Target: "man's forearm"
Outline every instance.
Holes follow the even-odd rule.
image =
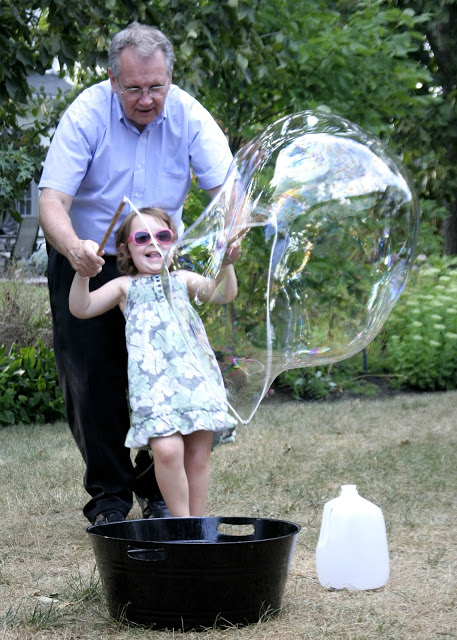
[[[104,263],[103,257],[97,256],[98,244],[91,240],[81,240],[75,233],[69,216],[69,212],[72,201],[72,196],[50,189],[43,189],[40,198],[40,222],[47,240],[53,247],[68,259],[73,269],[84,277],[92,277],[101,271]]]
[[[73,247],[77,245],[79,240],[72,226],[68,211],[71,204],[71,197],[59,194],[49,189],[44,189],[40,195],[39,206],[39,211],[40,223],[47,241],[59,252],[68,257]]]

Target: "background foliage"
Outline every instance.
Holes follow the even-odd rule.
[[[432,259],[414,273],[409,285],[400,299],[395,312],[390,317],[383,330],[381,340],[384,344],[383,355],[385,359],[384,368],[397,373],[399,384],[413,389],[433,391],[455,389],[457,385],[457,273],[456,269],[457,259]]]
[[[375,395],[396,390],[435,391],[456,389],[457,383],[457,258],[432,257],[415,265],[407,286],[379,334],[365,351],[345,361],[325,367],[286,371],[279,377],[278,386],[291,390],[296,397],[318,399],[338,396],[344,393],[364,395]]]
[[[454,262],[438,262],[441,254],[457,254],[456,168],[457,164],[457,57],[457,0],[367,0],[351,1],[293,0],[80,0],[76,3],[65,0],[0,0],[0,218],[7,210],[14,214],[15,204],[32,177],[38,179],[48,137],[52,135],[63,109],[84,87],[106,76],[108,44],[113,34],[134,20],[159,26],[172,39],[177,54],[173,80],[201,100],[225,129],[233,152],[278,117],[302,110],[321,110],[343,116],[382,138],[403,160],[418,187],[422,211],[419,251],[427,257],[427,267],[420,266],[380,336],[364,354],[327,369],[295,370],[282,375],[280,382],[302,397],[322,397],[342,390],[365,374],[367,356],[370,372],[419,389],[448,388],[456,383],[453,361],[452,313],[439,321],[431,305],[437,304],[443,277],[453,277]],[[56,62],[74,85],[73,91],[52,101],[42,94],[32,94],[26,78],[31,73],[45,73]],[[194,186],[186,204],[185,222],[195,220],[208,201]],[[409,313],[416,303],[420,309],[422,326],[411,325]],[[430,276],[430,268],[440,269],[435,279]],[[26,340],[19,345],[37,347]]]
[[[58,383],[54,355],[40,340],[37,347],[18,347],[15,343],[7,353],[5,344],[0,347],[0,427],[17,423],[37,423],[51,422],[66,417],[63,396]]]
[[[444,227],[446,252],[457,253],[457,230],[455,202],[457,139],[456,85],[457,5],[456,0],[361,0],[357,2],[312,0],[223,0],[216,2],[209,0],[81,0],[77,3],[64,0],[19,0],[14,3],[1,0],[0,43],[0,148],[1,154],[0,211],[4,212],[21,193],[32,175],[38,175],[45,151],[42,146],[43,135],[51,133],[66,102],[61,98],[49,106],[42,95],[31,97],[25,77],[32,72],[44,73],[57,57],[61,70],[75,80],[75,93],[107,72],[107,47],[113,34],[133,20],[157,25],[171,37],[176,49],[175,81],[200,99],[225,127],[233,151],[279,116],[306,109],[325,109],[342,116],[379,135],[400,154],[416,180],[423,205],[423,251],[435,246]],[[25,127],[24,117],[32,111],[33,117]]]

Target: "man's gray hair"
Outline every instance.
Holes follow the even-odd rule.
[[[170,75],[172,71],[175,58],[173,47],[170,41],[158,28],[134,22],[115,35],[110,45],[108,53],[109,65],[114,76],[117,77],[120,71],[120,56],[122,51],[127,47],[131,47],[135,54],[141,58],[145,58],[152,57],[157,51],[161,51],[164,55],[166,63],[167,74]]]

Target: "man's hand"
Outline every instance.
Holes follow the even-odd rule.
[[[72,226],[69,213],[73,197],[65,193],[44,187],[41,193],[39,202],[40,208],[40,222],[47,240],[53,247],[68,259],[73,269],[83,277],[93,277],[100,272],[104,264],[103,258],[97,254],[98,244],[91,240],[82,240],[78,238]]]
[[[105,262],[101,256],[97,255],[99,245],[95,242],[91,240],[78,240],[77,244],[71,247],[70,248],[66,256],[74,270],[82,277],[93,277],[99,273],[100,273]]]

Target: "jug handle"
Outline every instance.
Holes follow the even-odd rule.
[[[331,514],[333,510],[333,505],[327,503],[324,507],[321,528],[318,543],[318,547],[327,545],[328,538],[329,526]]]

